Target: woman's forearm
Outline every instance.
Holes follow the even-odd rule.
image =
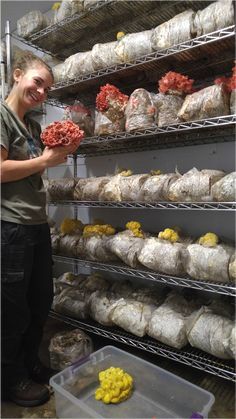
[[[5,160],[1,162],[1,183],[10,182],[20,180],[31,175],[39,172],[42,173],[46,167],[45,159],[41,156],[33,159],[19,161],[15,160]]]

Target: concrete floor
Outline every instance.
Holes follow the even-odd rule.
[[[213,393],[216,400],[209,414],[209,418],[216,418],[221,419],[235,418],[235,388],[233,383],[203,372],[157,356],[143,352],[127,346],[115,343],[110,340],[101,338],[91,334],[94,344],[95,351],[96,350],[106,345],[120,346],[118,348],[128,351],[180,376],[185,379]],[[33,408],[25,408],[18,406],[13,403],[3,402],[1,406],[1,418],[56,418],[55,402],[53,393],[50,399],[45,405]],[[48,345],[52,336],[59,331],[69,329],[69,327],[63,323],[49,318],[45,328],[44,338],[40,350],[40,357],[45,364],[49,366],[49,360]]]

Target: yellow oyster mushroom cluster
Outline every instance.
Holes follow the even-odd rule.
[[[75,280],[75,275],[71,272],[66,272],[68,273],[64,274],[64,279],[65,277],[66,281],[71,283],[72,284]]]
[[[104,225],[98,224],[94,224],[96,225],[88,225],[84,227],[83,233],[83,237],[90,237],[96,235],[105,235],[107,236],[114,235],[116,231],[115,228],[108,224],[102,224]]]
[[[126,223],[126,228],[130,230],[131,232],[132,230],[132,232],[135,237],[144,238],[144,235],[141,229],[141,224],[139,222],[135,221],[131,221]]]
[[[174,243],[178,241],[179,240],[179,236],[178,232],[172,229],[168,228],[167,228],[163,231],[159,232],[158,237],[159,238],[170,241],[172,243]]]
[[[210,247],[215,247],[219,242],[219,237],[214,233],[209,232],[199,238],[198,243],[205,246]]]
[[[82,231],[84,227],[83,223],[79,220],[67,218],[65,218],[62,222],[60,226],[60,230],[62,234],[69,234],[74,233],[80,231]]]
[[[133,173],[134,172],[130,169],[121,169],[118,171],[118,175],[119,174],[124,177],[127,177],[132,175]]]
[[[60,8],[61,4],[61,2],[56,2],[52,5],[51,10],[57,11],[55,10],[58,10]]]
[[[132,392],[133,386],[133,378],[121,368],[111,367],[99,373],[99,377],[100,387],[96,389],[95,394],[95,399],[100,400],[106,404],[113,403],[115,404],[123,401],[130,397]]]
[[[158,170],[151,170],[150,172],[151,176],[158,175],[162,174],[161,170],[157,169]]]
[[[122,31],[119,31],[116,36],[116,37],[118,41],[124,37],[125,35],[126,34]]]

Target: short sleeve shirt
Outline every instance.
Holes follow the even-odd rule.
[[[31,225],[36,224],[41,224],[47,222],[46,207],[46,195],[42,179],[40,173],[39,172],[19,180],[10,182],[5,182],[1,184],[1,219],[5,221]],[[43,145],[40,139],[41,128],[37,122],[28,117],[24,118],[28,128],[23,124],[15,113],[4,103],[1,106],[1,146],[5,148],[8,152],[8,160],[26,160],[42,155]]]

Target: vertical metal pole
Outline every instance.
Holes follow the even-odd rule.
[[[74,178],[77,178],[77,154],[74,154],[73,157],[73,174]],[[73,272],[76,276],[78,273],[78,264],[75,262],[74,261]],[[77,206],[74,206],[74,210],[73,208],[74,214],[74,219],[77,219],[78,217],[78,210]]]
[[[74,154],[73,157],[73,174],[74,178],[77,178],[77,154]],[[74,219],[77,219],[78,215],[78,210],[77,206],[74,206]]]
[[[10,89],[10,85],[11,67],[12,58],[11,43],[10,24],[10,23],[9,19],[8,21],[7,19],[5,29],[6,48],[6,52],[7,68],[7,77],[8,93]]]
[[[5,65],[3,53],[2,48],[0,48],[1,58],[0,56],[1,62],[1,91],[1,95],[2,101],[4,101],[6,92],[5,85]]]

